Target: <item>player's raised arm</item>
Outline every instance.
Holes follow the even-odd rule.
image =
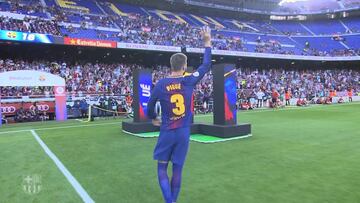
[[[202,79],[206,73],[210,71],[211,65],[211,30],[210,28],[206,26],[207,27],[202,28],[200,32],[200,36],[201,35],[204,42],[205,51],[204,53],[203,62],[199,68],[191,75],[186,77],[185,79],[187,79],[185,81],[187,84],[194,85]]]

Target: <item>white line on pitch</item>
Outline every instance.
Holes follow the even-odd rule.
[[[94,203],[94,201],[88,194],[80,184],[75,178],[63,164],[56,156],[47,146],[41,139],[35,131],[36,130],[30,130],[32,134],[37,141],[46,153],[53,161],[58,168],[63,174],[82,199],[84,203]]]
[[[90,121],[88,120],[74,119],[77,121],[81,122],[82,123],[86,123]]]
[[[98,126],[109,125],[120,124],[120,122],[113,122],[109,123],[104,123],[94,124],[78,125],[61,126],[56,127],[40,128],[32,129],[37,131],[42,130],[46,130],[63,129],[71,128],[86,127]],[[0,132],[0,134],[18,133],[21,132],[28,132],[29,130],[30,129],[26,129],[22,130],[18,130],[10,131]]]

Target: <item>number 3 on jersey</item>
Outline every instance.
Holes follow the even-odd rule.
[[[176,105],[176,108],[173,108],[172,110],[175,115],[179,116],[185,113],[185,108],[184,99],[183,95],[179,94],[175,94],[173,95],[172,95],[170,99],[172,103]]]

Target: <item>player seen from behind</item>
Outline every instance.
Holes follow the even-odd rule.
[[[181,53],[174,54],[170,59],[171,67],[171,72],[170,76],[161,80],[155,85],[148,103],[147,114],[150,119],[153,119],[153,124],[160,126],[160,135],[156,146],[154,150],[154,159],[158,161],[158,178],[164,199],[166,203],[176,202],[180,191],[182,171],[189,145],[190,131],[190,127],[193,113],[192,104],[192,97],[194,88],[196,85],[211,68],[211,29],[205,26],[200,33],[204,42],[205,51],[202,65],[192,74],[184,76],[187,66],[187,56]],[[162,113],[161,122],[157,117],[155,110],[156,101],[160,101]],[[170,182],[167,172],[168,163],[172,161],[172,177]]]

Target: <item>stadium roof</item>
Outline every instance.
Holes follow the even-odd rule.
[[[295,0],[183,0],[186,4],[209,7],[212,7],[230,10],[234,10],[257,13],[272,14],[308,14],[329,13],[339,11],[360,9],[360,0]],[[175,0],[168,0],[177,2],[179,2]]]

